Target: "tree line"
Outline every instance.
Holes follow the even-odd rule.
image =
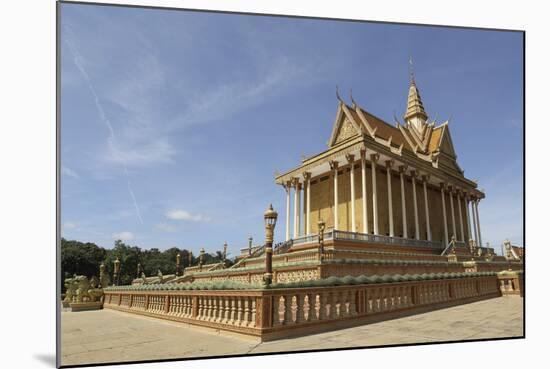
[[[142,269],[146,276],[156,276],[159,269],[164,275],[176,273],[176,254],[181,253],[180,265],[181,271],[190,265],[189,258],[190,251],[186,249],[180,249],[175,247],[162,251],[157,248],[143,249],[137,246],[126,245],[122,240],[115,241],[113,249],[106,249],[90,242],[85,243],[74,240],[68,240],[61,238],[61,285],[64,292],[64,280],[74,275],[99,276],[99,265],[104,262],[106,271],[112,280],[114,268],[114,262],[118,256],[120,263],[120,284],[126,285],[131,284],[132,280],[138,277],[138,264],[141,264]],[[214,254],[204,253],[203,263],[208,264],[223,261],[223,254],[220,250]],[[199,261],[199,255],[192,254],[191,265],[197,265]],[[227,266],[232,263],[227,259]]]

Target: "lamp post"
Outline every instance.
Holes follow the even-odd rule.
[[[189,265],[187,266],[191,267],[193,262],[193,255],[192,251],[189,251],[188,258],[189,258],[188,262],[189,260]]]
[[[204,248],[201,248],[199,258],[199,270],[202,270],[202,268],[204,261],[204,256],[205,252]]]
[[[323,220],[319,220],[318,223],[318,232],[319,252],[319,260],[321,261],[323,260],[324,248],[324,239],[325,223]]]
[[[101,271],[99,272],[100,284],[101,288],[105,288],[109,286],[105,285],[104,284],[106,280],[105,277],[105,266],[103,262],[100,265],[99,270]]]
[[[223,255],[223,261],[222,259],[224,266],[225,266],[227,255],[227,249],[228,245],[227,242],[224,242]]]
[[[273,210],[272,204],[270,204],[268,209],[264,212],[265,232],[265,272],[263,280],[266,287],[271,285],[273,276],[272,267],[273,240],[273,236],[278,216],[277,212]]]
[[[120,261],[118,256],[114,262],[114,267],[113,284],[116,286],[120,285],[119,284],[119,279],[120,265]]]
[[[248,241],[248,255],[250,256],[252,253],[252,246],[253,240],[252,236],[249,236]]]
[[[179,252],[178,252],[176,256],[176,276],[180,276],[181,274],[181,256]]]
[[[137,268],[137,274],[136,278],[140,278],[143,271],[143,269],[141,263],[138,263]]]

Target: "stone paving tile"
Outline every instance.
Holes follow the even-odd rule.
[[[77,313],[62,312],[61,318],[62,365],[176,358],[185,358],[252,353],[373,346],[488,338],[521,336],[523,332],[523,299],[514,296],[492,299],[387,321],[307,336],[262,343],[256,341],[200,329],[183,324],[109,310],[81,312]]]

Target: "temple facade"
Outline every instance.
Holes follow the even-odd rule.
[[[407,105],[403,122],[396,120],[394,126],[368,112],[352,100],[352,105],[346,104],[337,93],[338,106],[327,150],[311,157],[303,159],[300,165],[276,177],[274,181],[286,190],[286,210],[285,239],[296,245],[318,233],[317,222],[321,220],[326,223],[327,230],[334,230],[352,240],[381,243],[439,247],[445,248],[454,235],[457,245],[482,247],[482,240],[478,204],[486,196],[478,187],[476,182],[464,176],[464,171],[458,164],[448,121],[440,124],[430,120],[423,105],[415,79],[411,76]]]

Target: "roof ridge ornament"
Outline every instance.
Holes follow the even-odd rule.
[[[336,86],[336,96],[339,101],[343,103],[342,97],[341,99],[339,92],[339,88],[337,84]]]
[[[356,109],[354,108],[357,106],[358,106],[353,98],[352,92],[352,88],[350,88],[350,96],[352,103],[352,108]]]
[[[412,56],[410,54],[409,59],[409,64],[410,82],[411,84],[415,84],[414,72],[414,68]]]

